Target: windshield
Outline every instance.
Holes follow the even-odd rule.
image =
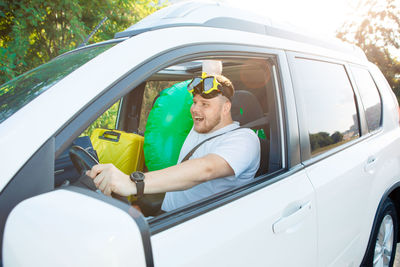
[[[29,102],[54,85],[63,78],[87,62],[101,53],[115,45],[115,43],[108,44],[89,48],[66,54],[56,58],[0,86],[0,123],[5,120]]]

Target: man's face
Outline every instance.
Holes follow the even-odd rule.
[[[221,122],[223,106],[225,101],[219,96],[209,99],[204,99],[201,95],[197,94],[193,98],[193,103],[191,107],[191,114],[193,119],[194,125],[194,130],[199,133],[208,133],[221,128]]]

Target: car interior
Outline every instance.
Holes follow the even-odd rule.
[[[238,121],[242,127],[250,128],[259,136],[261,152],[260,166],[254,179],[264,179],[282,168],[281,140],[278,124],[278,119],[276,89],[278,85],[276,79],[276,63],[274,58],[236,57],[206,58],[198,58],[172,65],[156,72],[113,105],[94,122],[55,161],[55,187],[83,184],[93,190],[97,189],[81,178],[80,171],[91,168],[74,159],[77,152],[75,146],[82,147],[92,159],[104,163],[112,163],[121,170],[128,174],[134,171],[148,171],[146,163],[153,159],[145,158],[146,151],[146,146],[143,145],[146,139],[146,124],[149,123],[148,117],[151,112],[158,112],[153,107],[160,96],[160,92],[176,84],[201,76],[202,70],[202,61],[206,59],[220,60],[224,68],[222,74],[232,81],[236,92],[232,100],[232,117],[234,121]],[[126,201],[138,208],[146,216],[155,216],[159,214],[164,194],[152,194],[145,196],[139,200],[132,196]],[[171,132],[171,137],[163,137],[172,139],[175,133]],[[130,133],[129,137],[126,133]]]

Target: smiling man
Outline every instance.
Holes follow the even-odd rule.
[[[135,172],[129,176],[123,173],[111,164],[100,164],[93,167],[87,174],[93,179],[95,184],[104,194],[109,195],[113,192],[123,196],[138,195],[167,192],[162,207],[162,211],[169,211],[183,206],[250,181],[256,173],[260,163],[260,147],[258,138],[254,132],[247,128],[240,128],[238,123],[232,120],[231,111],[231,99],[234,94],[234,88],[231,82],[225,77],[221,75],[216,75],[203,78],[194,78],[188,86],[188,90],[193,94],[193,104],[190,109],[194,124],[181,149],[177,165],[160,170],[145,173]]]

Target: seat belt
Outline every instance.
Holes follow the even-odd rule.
[[[249,128],[263,124],[268,123],[268,116],[264,116],[254,121],[248,123],[244,125],[229,131],[213,136],[206,139],[201,142],[193,148],[192,149],[182,160],[180,163],[181,163],[188,160],[193,154],[197,149],[199,147],[206,142],[212,139],[227,133],[240,129],[245,128]]]
[[[216,137],[220,136],[224,134],[241,128],[242,127],[237,127],[239,128],[236,128],[227,132],[222,133],[208,138],[204,140],[197,145],[193,148],[192,149],[183,159],[181,162],[181,163],[189,159],[197,149],[199,147],[204,143]]]

